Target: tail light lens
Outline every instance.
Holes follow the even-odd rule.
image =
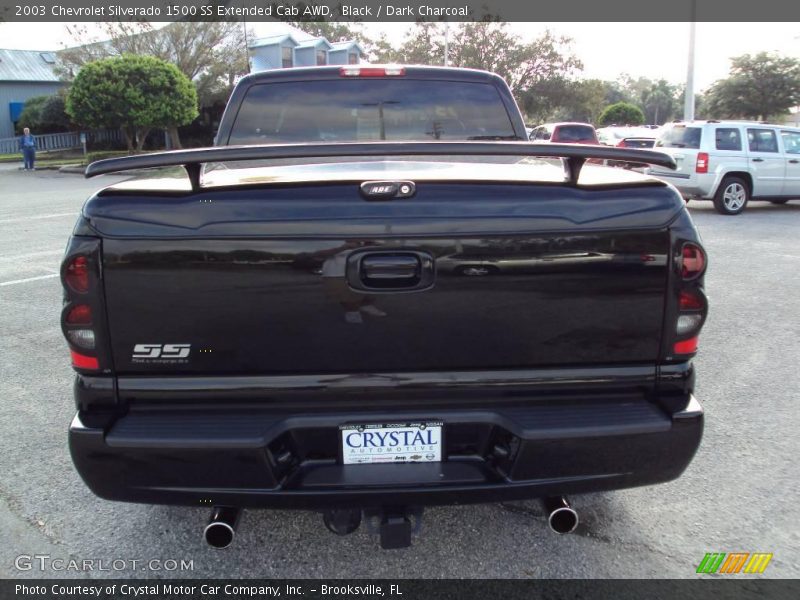
[[[699,152],[697,156],[696,163],[696,173],[707,173],[709,168],[709,157],[708,153],[703,152]]]
[[[67,339],[73,344],[83,349],[94,350],[95,346],[95,334],[93,330],[89,329],[71,329],[67,331]]]
[[[702,325],[705,316],[706,302],[704,298],[699,291],[689,291],[685,290],[680,292],[679,303],[679,311],[676,323],[676,334],[678,338],[683,338],[689,335],[698,333]]]
[[[677,320],[676,329],[676,334],[681,337],[682,337],[698,329],[702,322],[702,314],[680,314]]]
[[[71,354],[72,366],[79,369],[94,370],[99,369],[99,363],[97,357],[87,356],[79,353],[71,349]]]
[[[674,348],[674,354],[693,354],[697,352],[699,339],[696,335],[695,337],[675,343]]]
[[[89,305],[81,304],[72,307],[67,313],[65,321],[69,325],[90,325],[92,321],[91,309]]]
[[[73,291],[83,294],[89,291],[89,262],[86,256],[79,255],[72,258],[66,267],[64,277],[67,284]]]
[[[679,355],[678,359],[687,359],[697,351],[699,339],[699,333],[704,323],[707,312],[707,301],[702,289],[702,282],[701,277],[705,270],[707,262],[704,250],[697,243],[687,242],[682,245],[678,260],[679,280],[678,303],[674,334],[671,351],[673,355]]]
[[[68,246],[61,271],[64,294],[64,307],[61,313],[61,321],[62,331],[69,345],[73,368],[80,371],[98,371],[108,366],[107,352],[103,351],[104,343],[103,297],[100,288],[100,239],[87,236],[73,236]]]
[[[682,248],[681,257],[681,275],[684,281],[688,281],[698,278],[704,271],[706,264],[706,257],[702,248],[696,244],[690,243],[685,243]]]
[[[697,310],[702,310],[704,307],[704,303],[698,295],[687,291],[682,291],[680,295],[680,311]]]

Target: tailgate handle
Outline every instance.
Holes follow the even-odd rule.
[[[351,288],[362,291],[391,293],[397,292],[422,291],[433,287],[435,276],[435,262],[433,256],[423,251],[368,251],[353,253],[348,257],[346,279]]]
[[[408,280],[418,278],[420,274],[421,263],[418,257],[414,255],[406,255],[378,254],[364,257],[361,262],[362,279],[369,280],[399,280],[398,283]]]

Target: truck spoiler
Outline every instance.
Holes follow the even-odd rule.
[[[432,142],[389,142],[297,144],[233,146],[214,147],[161,152],[100,160],[88,165],[84,173],[87,178],[114,172],[173,166],[183,166],[190,179],[193,191],[199,191],[201,168],[204,163],[297,158],[325,158],[367,156],[515,156],[564,159],[567,184],[576,185],[583,165],[588,159],[644,163],[674,169],[677,165],[672,157],[663,153],[647,150],[572,144],[542,144],[527,142],[468,141],[448,142]]]

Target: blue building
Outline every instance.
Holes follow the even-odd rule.
[[[300,67],[303,66],[323,66],[328,64],[328,52],[332,47],[330,43],[324,38],[317,38],[300,44],[294,48],[294,66]]]
[[[251,62],[251,70],[255,72],[274,69],[306,66],[360,64],[366,55],[363,49],[356,41],[348,41],[331,43],[323,37],[300,40],[290,32],[256,39],[249,46]]]
[[[366,54],[363,48],[355,41],[345,41],[332,43],[332,47],[328,52],[328,64],[334,65],[355,64],[359,64]]]
[[[20,115],[26,101],[32,97],[55,94],[65,86],[55,73],[56,55],[52,52],[46,52],[0,49],[0,139],[12,137],[15,135],[14,125]]]

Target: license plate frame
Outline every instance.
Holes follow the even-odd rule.
[[[444,461],[444,422],[436,420],[404,420],[399,422],[363,423],[350,423],[339,425],[338,432],[339,463],[345,465],[436,463]]]

